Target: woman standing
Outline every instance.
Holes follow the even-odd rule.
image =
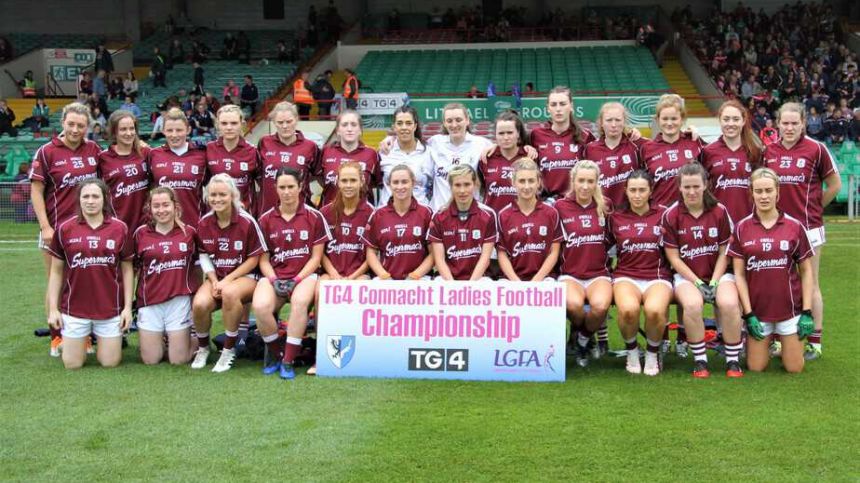
[[[410,167],[415,175],[416,181],[413,191],[414,198],[421,204],[429,205],[430,185],[433,179],[432,172],[426,171],[432,162],[429,149],[422,143],[421,128],[417,113],[414,108],[407,106],[402,106],[395,111],[393,129],[396,135],[396,139],[385,153],[380,153],[380,167],[382,174],[383,185],[377,206],[385,206],[392,195],[388,187],[388,180],[391,171],[395,166],[404,164]]]
[[[146,202],[150,175],[146,159],[150,149],[143,146],[138,136],[138,123],[133,114],[127,111],[117,110],[111,114],[108,124],[110,139],[115,142],[106,150],[99,154],[98,175],[109,187],[111,197],[110,202],[117,216],[126,223],[133,235],[135,230],[144,223],[144,206]]]
[[[568,193],[570,169],[581,159],[586,159],[583,155],[583,150],[588,143],[596,140],[590,131],[582,129],[575,121],[573,100],[569,87],[558,86],[550,90],[547,99],[547,109],[550,115],[550,119],[546,124],[534,129],[531,133],[530,144],[537,149],[542,181],[544,188],[544,197],[553,199],[562,198]]]
[[[242,204],[245,210],[251,213],[254,196],[256,192],[255,183],[260,165],[259,153],[254,146],[246,142],[242,134],[244,123],[244,112],[236,105],[225,105],[219,109],[216,115],[216,120],[220,137],[216,140],[206,144],[206,155],[208,174],[212,176],[222,173],[228,174],[235,180],[241,195]]]
[[[640,375],[643,371],[639,356],[638,334],[641,305],[645,315],[645,329],[647,344],[644,371],[645,375],[656,376],[660,371],[659,353],[664,329],[667,323],[667,310],[672,298],[671,272],[660,245],[661,235],[661,218],[665,209],[651,202],[652,182],[649,174],[642,169],[632,172],[626,182],[627,203],[610,215],[608,232],[609,244],[617,246],[618,260],[613,273],[613,294],[618,313],[618,324],[627,349],[627,372]]]
[[[172,365],[186,364],[191,358],[191,296],[199,286],[199,281],[192,276],[196,252],[195,229],[182,223],[176,195],[171,188],[157,186],[149,194],[147,202],[147,214],[150,221],[136,230],[133,235],[133,245],[138,274],[136,305],[138,309],[138,324],[141,360],[146,364],[159,364],[164,356],[164,337],[167,337],[168,359]]]
[[[230,176],[222,173],[212,177],[205,189],[205,196],[212,210],[200,219],[196,241],[200,255],[201,266],[205,275],[205,280],[194,296],[192,305],[193,319],[199,345],[191,365],[192,369],[200,369],[206,366],[209,353],[209,333],[212,313],[220,307],[226,336],[221,355],[212,372],[226,372],[231,368],[235,358],[235,347],[239,334],[239,325],[244,305],[251,302],[258,276],[256,270],[260,256],[267,248],[259,227],[253,217],[242,209],[241,197],[235,182]]]
[[[683,99],[676,94],[664,94],[660,98],[655,109],[655,118],[660,131],[654,140],[645,142],[640,149],[640,156],[642,165],[648,172],[653,182],[653,191],[650,203],[665,207],[678,200],[678,195],[676,177],[681,166],[690,162],[699,160],[704,144],[699,138],[695,140],[688,134],[682,132],[682,128],[686,118],[686,112]]]
[[[496,119],[494,127],[497,147],[487,158],[485,162],[480,163],[479,171],[485,186],[484,202],[494,211],[499,212],[509,204],[517,199],[516,187],[512,182],[513,162],[527,155],[523,147],[527,136],[523,122],[515,112],[507,111],[499,114]]]
[[[600,138],[588,143],[581,154],[582,159],[594,160],[600,171],[599,183],[603,196],[614,206],[621,206],[626,200],[625,190],[626,179],[632,172],[640,167],[639,149],[645,141],[641,138],[634,142],[628,134],[627,120],[628,116],[626,109],[620,102],[609,102],[602,105],[598,115],[597,127]]]
[[[331,230],[331,238],[326,246],[322,261],[324,272],[320,280],[353,280],[369,278],[365,250],[361,237],[374,210],[366,200],[365,187],[361,166],[354,162],[347,162],[340,165],[337,172],[338,192],[333,202],[323,207],[321,212]]]
[[[567,312],[572,324],[571,339],[576,342],[576,361],[582,368],[588,364],[588,345],[592,336],[603,324],[612,301],[612,287],[609,269],[608,247],[606,241],[606,219],[612,209],[602,194],[599,182],[600,171],[595,161],[581,160],[570,171],[569,193],[554,205],[559,215],[563,238],[559,280],[567,283]],[[584,310],[587,302],[591,310]]]
[[[292,103],[283,101],[275,105],[269,115],[269,121],[275,125],[276,130],[274,134],[263,136],[259,141],[257,147],[261,164],[258,182],[260,189],[257,194],[256,213],[261,214],[279,205],[279,198],[276,187],[276,174],[281,167],[290,167],[300,172],[303,180],[302,191],[302,203],[309,203],[311,194],[309,186],[312,174],[316,169],[319,158],[320,151],[316,143],[306,138],[297,128],[299,116],[297,109]]]
[[[32,205],[40,227],[38,246],[42,249],[46,272],[50,273],[53,257],[47,250],[54,236],[54,232],[59,223],[75,215],[78,203],[77,185],[90,178],[96,178],[98,174],[97,161],[101,149],[97,144],[86,139],[88,127],[91,121],[91,115],[88,107],[79,103],[71,103],[62,109],[62,133],[36,151],[29,174]],[[62,338],[59,329],[51,328],[50,356],[59,357]],[[49,303],[46,299],[46,316]]]
[[[742,345],[739,301],[734,279],[725,251],[732,234],[732,222],[726,207],[718,202],[707,187],[708,177],[704,168],[698,163],[690,163],[681,168],[679,174],[679,186],[682,199],[668,208],[663,216],[662,222],[664,251],[674,271],[674,292],[676,301],[683,310],[683,322],[689,346],[694,355],[695,365],[693,376],[697,378],[706,378],[710,376],[707,359],[703,313],[704,303],[712,303],[716,307],[725,345],[726,363],[726,373],[728,377],[743,377],[738,358]]]
[[[197,227],[203,207],[203,186],[206,175],[206,151],[194,144],[189,143],[190,125],[184,113],[178,108],[172,108],[164,115],[163,133],[167,141],[165,145],[151,150],[146,159],[152,175],[152,185],[171,187],[175,192],[181,208],[182,222],[187,225]]]
[[[780,193],[780,178],[772,169],[760,168],[753,172],[750,179],[755,212],[738,223],[727,252],[732,259],[740,299],[749,336],[747,340],[747,366],[752,371],[759,372],[766,369],[770,359],[768,338],[777,333],[781,340],[781,357],[786,371],[794,373],[801,372],[804,366],[804,351],[801,340],[814,332],[812,305],[814,286],[812,258],[814,249],[805,235],[803,223],[777,209]]]
[[[448,207],[435,213],[432,218],[428,235],[437,271],[441,280],[490,280],[484,274],[489,266],[494,246],[498,239],[496,214],[491,208],[478,202],[474,198],[480,186],[477,173],[470,165],[457,165],[450,170],[448,180],[453,197]]]
[[[370,217],[361,238],[366,248],[366,258],[369,266],[378,279],[409,280],[424,279],[433,266],[433,256],[428,249],[427,240],[427,233],[432,215],[430,209],[416,201],[412,195],[416,176],[406,164],[393,167],[389,177],[389,188],[393,194],[388,204],[377,209]]]
[[[337,191],[336,180],[337,168],[343,163],[349,161],[356,161],[362,168],[365,184],[368,188],[368,199],[372,202],[374,198],[372,191],[377,187],[381,178],[379,163],[379,157],[376,151],[360,142],[362,132],[360,115],[355,111],[347,109],[339,114],[336,120],[335,137],[323,150],[320,163],[315,174],[322,179],[321,183],[323,188],[320,206],[324,206],[332,202]]]
[[[819,269],[822,249],[826,241],[825,229],[822,215],[824,207],[830,204],[841,189],[841,179],[826,146],[806,136],[804,131],[806,115],[803,105],[796,103],[785,103],[779,109],[777,118],[780,134],[779,141],[768,145],[763,156],[763,166],[772,169],[780,178],[779,210],[802,222],[814,251],[811,258],[813,285],[812,311],[815,319],[815,331],[809,337],[805,355],[809,359],[817,359],[821,354],[821,335],[823,327],[824,305],[820,287]],[[826,189],[822,189],[822,183],[826,185]]]
[[[761,163],[762,146],[752,128],[749,113],[737,100],[729,100],[722,104],[718,112],[718,118],[722,134],[720,138],[705,147],[702,154],[702,165],[707,169],[711,189],[716,199],[726,207],[731,218],[735,222],[741,220],[751,213],[752,205],[749,194],[749,177],[753,167]]]
[[[48,286],[49,324],[53,329],[62,329],[63,345],[62,357],[66,369],[78,369],[85,363],[87,352],[86,343],[94,333],[98,340],[97,358],[102,367],[115,367],[121,362],[122,332],[128,328],[132,318],[132,300],[134,288],[133,255],[125,223],[112,216],[106,184],[95,178],[82,181],[77,188],[78,215],[64,221],[58,225],[48,249],[52,257]]]
[[[499,266],[506,279],[513,281],[537,281],[552,280],[553,271],[558,260],[562,237],[558,213],[553,207],[540,201],[538,196],[541,191],[540,174],[538,166],[530,158],[521,158],[513,163],[513,172],[511,181],[516,190],[517,195],[515,200],[499,212],[499,241],[497,242]]]
[[[307,324],[309,307],[314,301],[318,277],[317,273],[323,256],[325,243],[330,239],[328,226],[321,213],[304,204],[301,195],[302,180],[300,172],[288,167],[281,167],[277,175],[277,188],[280,199],[280,205],[266,212],[260,219],[260,227],[269,248],[260,257],[260,270],[263,276],[257,284],[253,296],[253,304],[263,339],[268,345],[268,359],[264,364],[263,373],[267,375],[279,372],[282,379],[294,379],[293,363],[300,351]],[[283,358],[279,358],[278,331],[276,316],[287,301],[291,306]]]

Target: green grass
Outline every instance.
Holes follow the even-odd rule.
[[[721,360],[712,356],[713,377],[703,381],[689,377],[690,361],[668,356],[665,373],[655,379],[626,375],[623,359],[604,359],[583,370],[569,366],[565,384],[419,381],[299,378],[289,383],[259,375],[259,364],[241,360],[235,369],[223,375],[168,366],[146,367],[139,363],[134,337],[120,369],[104,370],[91,363],[81,371],[65,372],[60,361],[47,357],[47,340],[31,336],[42,318],[43,265],[32,244],[0,244],[0,307],[0,413],[3,417],[0,445],[1,479],[40,481],[84,479],[88,481],[147,480],[532,480],[648,480],[855,481],[860,477],[860,410],[860,331],[857,326],[860,243],[860,224],[830,224],[822,268],[826,307],[825,358],[807,365],[805,373],[791,377],[775,361],[768,372],[730,381],[721,374]],[[0,239],[32,240],[36,229],[0,224]]]

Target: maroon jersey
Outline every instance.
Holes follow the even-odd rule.
[[[358,162],[362,168],[365,184],[368,190],[368,199],[373,202],[372,190],[380,185],[382,179],[378,154],[375,150],[360,143],[358,147],[352,152],[347,152],[338,144],[327,146],[323,149],[315,176],[322,177],[323,190],[320,207],[333,202],[337,191],[336,179],[339,166],[344,163],[351,161]]]
[[[409,273],[418,268],[428,254],[428,250],[426,237],[432,215],[431,210],[413,199],[408,211],[402,216],[395,211],[392,200],[386,205],[377,209],[370,217],[366,228],[361,238],[366,247],[378,250],[383,268],[396,280],[406,279]]]
[[[79,318],[99,320],[109,319],[118,316],[124,306],[123,285],[120,262],[133,259],[133,251],[129,241],[127,225],[117,218],[105,218],[102,224],[94,229],[82,218],[75,216],[60,223],[55,232],[48,249],[54,257],[64,260],[65,264],[63,287],[60,303],[60,312]]]
[[[144,206],[147,200],[149,184],[149,171],[146,157],[150,148],[143,148],[140,154],[134,149],[127,155],[120,155],[115,150],[115,146],[113,145],[99,154],[98,175],[108,186],[111,197],[110,201],[116,214],[116,217],[124,221],[128,227],[131,235],[145,220]]]
[[[581,135],[582,142],[573,139],[573,132],[570,128],[560,134],[552,130],[550,121],[530,132],[530,143],[538,152],[538,164],[541,172],[544,195],[552,197],[564,197],[569,189],[569,171],[581,159],[586,159],[583,154],[585,145],[595,139],[590,131],[584,129]]]
[[[681,167],[689,162],[699,160],[704,144],[700,138],[695,141],[683,134],[677,141],[670,143],[663,141],[662,134],[658,134],[656,139],[644,143],[640,149],[640,156],[642,165],[652,176],[654,184],[651,199],[652,204],[667,206],[680,199],[680,194],[676,179]]]
[[[815,254],[806,236],[804,227],[799,221],[781,212],[778,221],[770,228],[765,228],[754,213],[739,222],[727,250],[729,257],[744,259],[745,263],[745,273],[752,311],[760,320],[771,323],[782,322],[800,314],[802,310],[802,289],[797,264]]]
[[[76,150],[69,149],[59,138],[54,137],[51,141],[41,147],[36,151],[29,174],[29,180],[43,182],[45,187],[44,194],[48,222],[55,229],[60,222],[75,215],[77,211],[77,197],[76,188],[78,184],[87,179],[97,177],[97,160],[101,149],[95,142],[83,140]]]
[[[261,165],[257,149],[241,137],[236,147],[231,151],[224,146],[223,137],[216,140],[209,142],[206,146],[206,158],[209,177],[222,173],[226,173],[234,179],[240,192],[243,205],[248,212],[253,212],[252,207],[255,191],[254,182],[258,176],[258,171]]]
[[[763,157],[763,165],[774,170],[780,177],[778,208],[798,220],[808,229],[823,227],[822,185],[824,178],[837,171],[829,152],[823,144],[804,135],[791,149],[786,149],[781,142],[772,143],[766,147]]]
[[[499,240],[497,244],[498,249],[503,250],[508,256],[515,272],[523,280],[530,280],[540,269],[551,250],[551,245],[562,240],[562,234],[559,222],[558,212],[548,204],[538,202],[532,212],[527,215],[522,212],[517,203],[511,203],[499,212]]]
[[[482,177],[485,190],[484,203],[497,213],[517,198],[516,191],[512,183],[514,169],[512,165],[513,161],[526,155],[524,148],[519,148],[516,155],[510,159],[504,157],[501,153],[500,147],[495,150],[488,158],[486,162],[479,163],[479,170]]]
[[[594,161],[598,166],[600,170],[599,184],[605,198],[609,199],[614,206],[621,206],[626,199],[625,191],[626,181],[632,171],[639,168],[641,164],[639,154],[640,145],[644,144],[644,140],[632,141],[623,135],[618,145],[614,148],[608,148],[604,138],[588,143],[582,158]]]
[[[151,150],[147,158],[147,162],[151,170],[153,185],[171,187],[175,192],[182,212],[181,217],[184,224],[197,227],[204,205],[202,194],[206,172],[206,151],[189,142],[187,152],[180,156],[176,154],[166,145]]]
[[[433,243],[441,243],[445,250],[445,260],[455,280],[469,280],[482,252],[484,243],[495,243],[498,239],[496,213],[486,205],[475,202],[471,203],[466,221],[459,219],[459,211],[456,204],[452,202],[449,207],[435,213],[432,219],[428,235],[428,240]]]
[[[330,238],[328,225],[320,212],[304,204],[299,204],[295,215],[288,221],[284,219],[278,208],[272,208],[260,217],[260,228],[266,241],[266,245],[270,256],[270,263],[278,279],[293,279],[300,273],[311,258],[313,247],[326,242]]]
[[[630,210],[622,210],[613,212],[609,219],[608,242],[617,246],[618,260],[613,273],[613,278],[624,277],[641,280],[671,279],[670,267],[665,257],[660,244],[662,234],[661,225],[661,219],[665,208],[652,205],[650,210],[641,216]]]
[[[701,160],[704,167],[708,171],[712,193],[724,205],[733,221],[737,221],[749,215],[752,211],[752,202],[749,192],[749,178],[752,171],[752,164],[746,151],[743,147],[732,151],[726,144],[722,136],[715,141],[706,146],[703,151]]]
[[[175,297],[194,294],[199,285],[199,280],[192,275],[193,263],[196,253],[195,236],[196,230],[188,225],[184,229],[176,227],[166,234],[159,233],[153,226],[143,225],[134,232],[133,242],[136,264],[138,268],[138,281],[136,297],[137,308],[162,303]]]
[[[371,204],[365,201],[359,203],[354,212],[350,215],[341,214],[335,221],[335,212],[333,204],[326,205],[320,210],[329,227],[331,237],[326,247],[325,254],[340,275],[346,277],[354,273],[366,261],[366,253],[361,237],[364,233],[368,221],[374,210]]]
[[[261,214],[278,205],[279,201],[276,188],[276,175],[279,168],[287,166],[301,172],[303,176],[303,201],[310,201],[310,192],[309,185],[319,159],[319,148],[314,142],[305,138],[301,132],[296,131],[296,140],[289,146],[281,142],[277,134],[268,135],[261,138],[258,143],[258,149],[261,165],[258,182],[260,186],[256,207],[257,213]]]
[[[691,214],[684,203],[676,202],[664,212],[662,221],[663,239],[663,246],[677,249],[682,260],[695,274],[700,279],[707,282],[711,280],[719,255],[719,247],[727,245],[731,237],[733,228],[731,219],[725,206],[720,204],[709,210],[705,211],[697,218]]]
[[[216,214],[212,211],[201,217],[197,231],[197,237],[196,242],[199,252],[207,254],[215,267],[216,276],[219,280],[224,278],[249,258],[259,255],[266,250],[264,238],[258,225],[252,216],[243,211],[233,210],[230,224],[223,229],[219,226]]]
[[[606,218],[598,217],[597,206],[593,201],[586,206],[580,205],[575,198],[566,197],[556,202],[555,207],[559,214],[561,228],[564,239],[561,252],[560,274],[584,280],[600,276],[609,276],[606,237]]]

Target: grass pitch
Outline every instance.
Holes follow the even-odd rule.
[[[37,481],[64,480],[110,481],[127,480],[444,480],[647,480],[857,481],[860,477],[860,357],[860,330],[858,326],[860,271],[860,224],[830,223],[821,271],[826,307],[823,359],[808,364],[804,374],[790,377],[775,360],[768,372],[730,381],[722,375],[722,360],[711,354],[712,378],[694,381],[689,374],[693,362],[668,355],[664,374],[656,378],[627,375],[623,359],[602,359],[583,371],[568,362],[568,382],[560,384],[309,378],[301,372],[293,383],[261,376],[259,364],[241,360],[231,372],[218,375],[185,367],[144,367],[138,360],[135,336],[120,368],[105,371],[93,361],[81,371],[65,371],[60,360],[48,358],[48,340],[33,338],[32,330],[43,325],[44,268],[34,243],[8,243],[35,240],[35,226],[0,225],[0,412],[3,422],[0,434],[0,479]],[[616,327],[612,327],[614,349],[620,347]]]

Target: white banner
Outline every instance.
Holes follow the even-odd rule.
[[[530,381],[565,381],[565,343],[566,339],[565,284],[556,282],[506,282],[382,281],[326,281],[321,283],[317,337],[317,370],[319,376],[342,377],[352,376],[369,377]]]
[[[358,100],[357,109],[360,114],[365,115],[392,115],[396,109],[406,104],[408,97],[407,93],[403,92],[401,93],[361,93]]]

